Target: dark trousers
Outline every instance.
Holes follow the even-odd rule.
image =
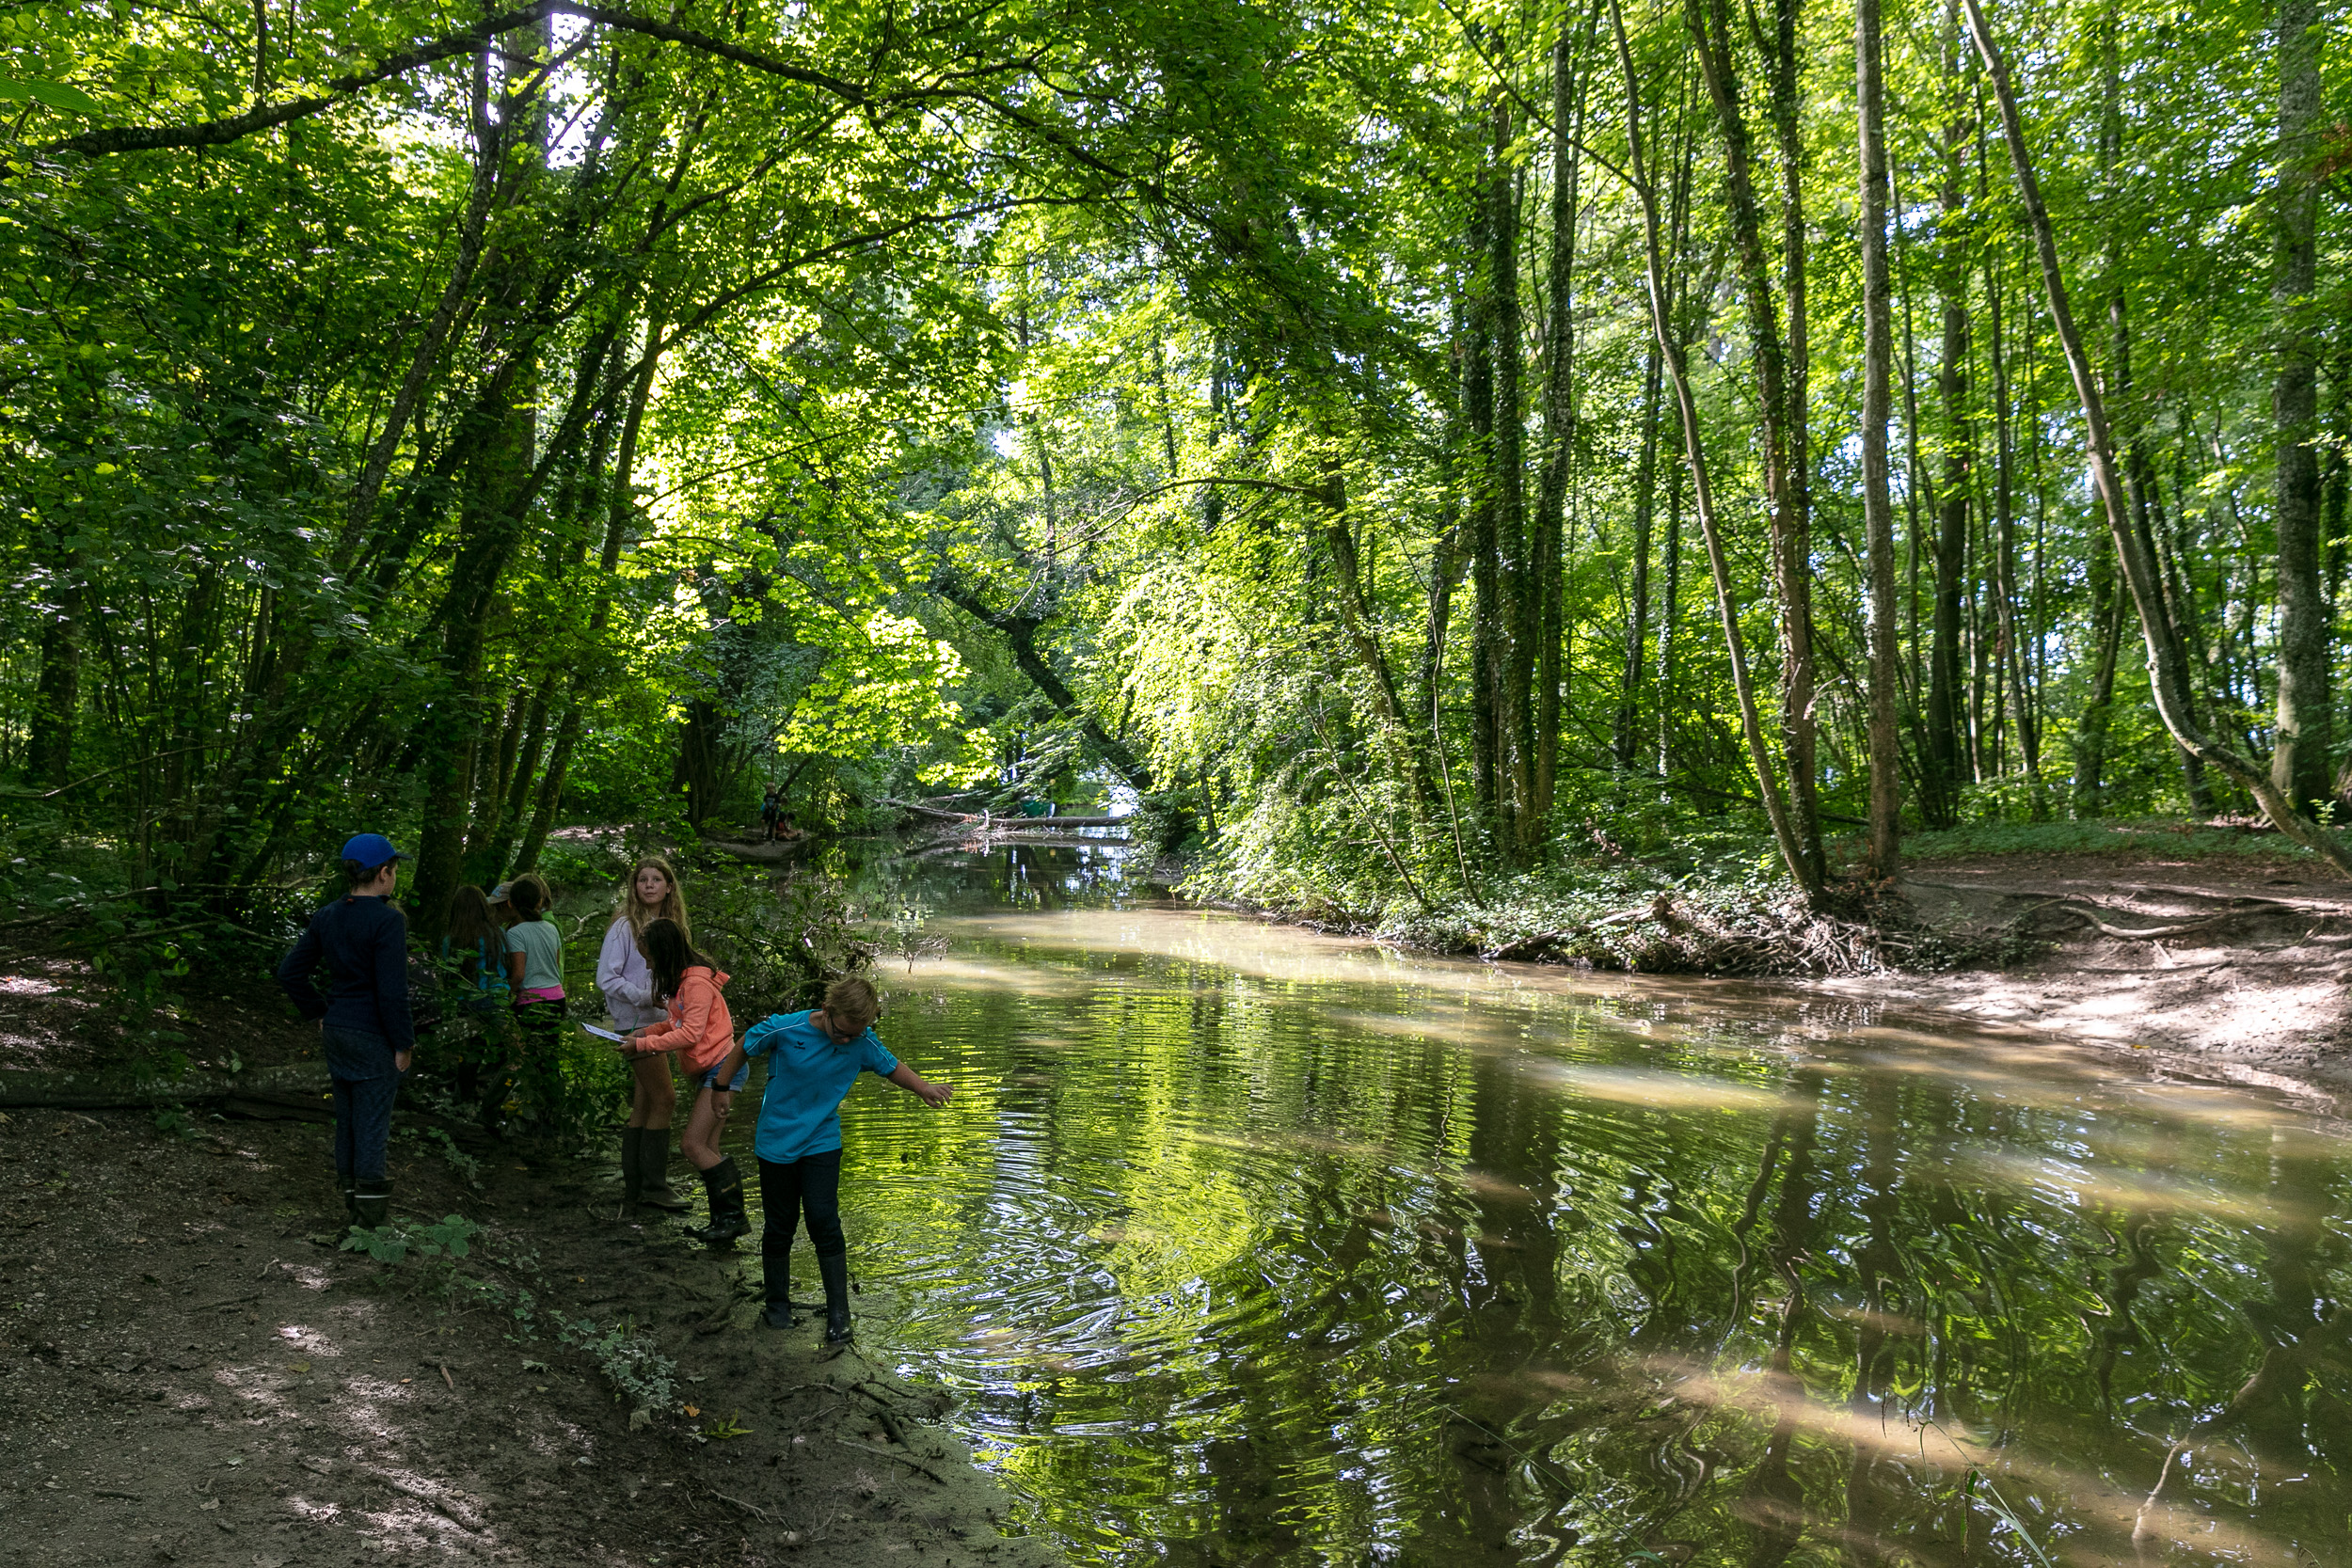
[[[342,1180],[380,1185],[384,1181],[391,1117],[401,1078],[394,1053],[381,1036],[327,1024],[321,1030],[322,1047],[332,1083],[336,1119],[334,1147],[337,1174]]]
[[[543,1131],[552,1130],[560,1117],[563,1100],[562,1053],[567,1004],[562,1000],[524,1002],[514,1008],[513,1017],[518,1028],[521,1059],[516,1076],[526,1112],[540,1123]]]
[[[384,1182],[391,1118],[401,1080],[396,1075],[355,1080],[337,1077],[332,1079],[336,1120],[334,1148],[338,1179],[372,1189]]]
[[[846,1245],[840,1219],[838,1195],[842,1152],[838,1148],[784,1164],[758,1160],[761,1196],[764,1210],[763,1261],[774,1295],[781,1295],[795,1233],[803,1212],[813,1247],[819,1257],[844,1254]]]

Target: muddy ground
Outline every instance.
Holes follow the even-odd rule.
[[[1902,889],[1920,916],[1950,930],[2015,936],[2018,957],[2005,968],[1869,975],[1812,983],[1825,991],[1960,1013],[1981,1022],[2062,1036],[2070,1040],[2133,1053],[2157,1071],[2223,1079],[2352,1106],[2352,888],[2323,865],[2293,861],[2187,859],[2088,853],[1995,856],[1923,863],[1905,874]]]
[[[668,1217],[620,1218],[612,1164],[492,1139],[468,1127],[405,1114],[393,1148],[394,1218],[423,1224],[457,1213],[482,1227],[467,1258],[381,1262],[332,1245],[341,1216],[321,1101],[283,1087],[161,1119],[150,1109],[13,1108],[0,1114],[0,1564],[194,1564],[268,1568],[389,1561],[696,1565],[1035,1564],[1055,1560],[1041,1543],[999,1532],[1008,1500],[941,1422],[945,1397],[903,1384],[858,1350],[827,1357],[815,1322],[782,1333],[759,1326],[756,1250],[717,1255],[677,1238]],[[113,1037],[87,978],[63,962],[12,964],[0,991],[0,1069],[70,1069],[103,1055]],[[253,1006],[239,1060],[280,1085],[303,1079],[301,1031]],[[607,1372],[615,1344],[674,1362],[674,1398],[640,1418]]]

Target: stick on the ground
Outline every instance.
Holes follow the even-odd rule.
[[[706,1483],[698,1482],[708,1495],[736,1508],[764,1522],[771,1522],[771,1515],[765,1510],[710,1487]]]
[[[852,1439],[836,1437],[834,1441],[840,1446],[859,1449],[891,1459],[925,1475],[936,1482],[945,1484],[945,1479],[936,1471],[907,1456]]]
[[[2109,925],[2090,911],[2102,906],[2077,907],[2089,901],[2070,901],[2060,902],[2059,912],[2074,915],[2086,921],[2106,936],[2125,940],[2143,941],[2166,938],[2192,933],[2234,917],[2233,911],[2183,923],[2137,930]]]

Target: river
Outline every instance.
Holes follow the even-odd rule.
[[[2352,1355],[2345,1347],[2351,1148],[2341,1127],[2275,1097],[2151,1078],[2107,1057],[1766,987],[1445,961],[1184,907],[1127,877],[1116,847],[1086,845],[866,867],[863,895],[948,946],[883,974],[892,1049],[958,1092],[944,1112],[870,1082],[845,1105],[845,1203],[862,1345],[874,1359],[958,1393],[955,1421],[1018,1497],[1017,1528],[1053,1537],[1077,1564],[2114,1563],[2352,1564]],[[796,1295],[817,1293],[804,1243]]]

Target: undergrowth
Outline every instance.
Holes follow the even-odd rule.
[[[2101,853],[2163,857],[2167,859],[2315,862],[2317,857],[2275,831],[2249,826],[2219,826],[2174,817],[2039,822],[1989,822],[1969,824],[1949,830],[1906,833],[1900,846],[1906,861],[1926,862],[2012,854]],[[1836,846],[1852,856],[1861,854],[1859,839]]]

